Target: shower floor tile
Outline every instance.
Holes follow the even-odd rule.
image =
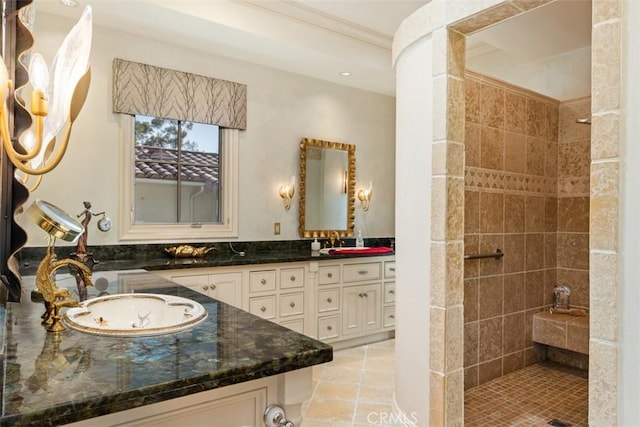
[[[552,420],[558,420],[573,427],[586,427],[588,419],[588,380],[586,374],[582,372],[546,364],[537,364],[496,379],[482,385],[465,391],[465,427],[525,426],[544,427]]]

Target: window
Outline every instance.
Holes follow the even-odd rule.
[[[135,116],[135,147],[134,158],[135,174],[134,197],[134,223],[220,223],[220,161],[219,130],[218,126],[145,116]]]
[[[124,168],[122,188],[123,202],[120,239],[125,240],[145,240],[180,241],[237,236],[236,206],[237,202],[237,147],[238,131],[205,124],[139,115],[135,116],[123,115],[124,144],[126,156],[121,163]]]

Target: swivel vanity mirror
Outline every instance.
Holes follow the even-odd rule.
[[[27,214],[31,220],[39,226],[43,230],[48,233],[51,238],[60,239],[69,242],[74,242],[84,231],[84,227],[74,218],[58,207],[52,204],[42,200],[35,200],[27,210]]]
[[[337,231],[341,237],[354,235],[355,212],[355,145],[305,138],[300,142],[300,182],[299,233],[301,237],[328,237],[331,232]]]

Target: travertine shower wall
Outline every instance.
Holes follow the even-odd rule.
[[[468,71],[465,80],[465,254],[490,253],[499,248],[505,253],[502,259],[466,260],[464,278],[465,388],[469,388],[534,363],[536,358],[531,337],[532,316],[552,304],[553,288],[558,281],[569,283],[575,291],[571,301],[573,305],[588,306],[589,126],[575,124],[576,117],[588,117],[589,99],[562,104],[555,100]]]
[[[569,284],[572,289],[571,306],[589,307],[589,225],[591,141],[591,126],[577,123],[576,119],[591,119],[591,98],[584,98],[560,104],[559,114],[558,191],[558,211],[557,282]],[[553,303],[549,298],[548,303]]]

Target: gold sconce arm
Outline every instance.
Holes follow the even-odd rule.
[[[23,170],[19,165],[23,162],[31,160],[37,156],[41,150],[43,142],[44,128],[44,118],[48,113],[48,102],[46,94],[40,90],[34,90],[31,95],[31,112],[33,117],[35,142],[34,146],[24,154],[17,152],[13,147],[10,140],[8,128],[8,124],[6,119],[6,104],[2,108],[2,122],[4,147],[11,162],[19,169]]]
[[[43,143],[43,128],[44,116],[47,112],[46,99],[41,99],[37,106],[32,102],[32,112],[35,122],[35,145],[27,154],[19,154],[11,144],[6,118],[6,107],[3,103],[0,119],[1,121],[3,145],[9,159],[16,168],[25,174],[22,180],[25,184],[29,179],[29,175],[39,176],[33,187],[28,190],[33,192],[40,184],[43,175],[57,167],[67,150],[73,124],[84,104],[89,88],[91,77],[90,69],[87,70],[74,90],[70,106],[70,120],[66,123],[66,127],[60,139],[60,144],[56,144],[57,137],[53,137],[44,148],[43,162],[35,167],[31,166],[29,161],[36,157],[42,149]],[[34,91],[33,97],[37,97],[39,91]]]
[[[32,53],[29,68],[29,81],[32,86],[30,112],[33,127],[19,135],[14,147],[9,126],[7,96],[12,85],[4,62],[0,60],[0,99],[2,103],[0,110],[0,135],[3,141],[2,145],[9,159],[16,169],[23,173],[22,181],[26,183],[32,175],[39,177],[30,191],[36,190],[41,181],[41,176],[49,172],[57,166],[66,152],[73,124],[86,100],[91,77],[89,61],[92,33],[92,16],[91,7],[87,5],[79,21],[65,38],[53,60],[51,78],[45,61],[40,53]],[[24,107],[21,89],[17,89],[13,96],[18,104]],[[49,109],[48,86],[52,90],[51,115]]]

